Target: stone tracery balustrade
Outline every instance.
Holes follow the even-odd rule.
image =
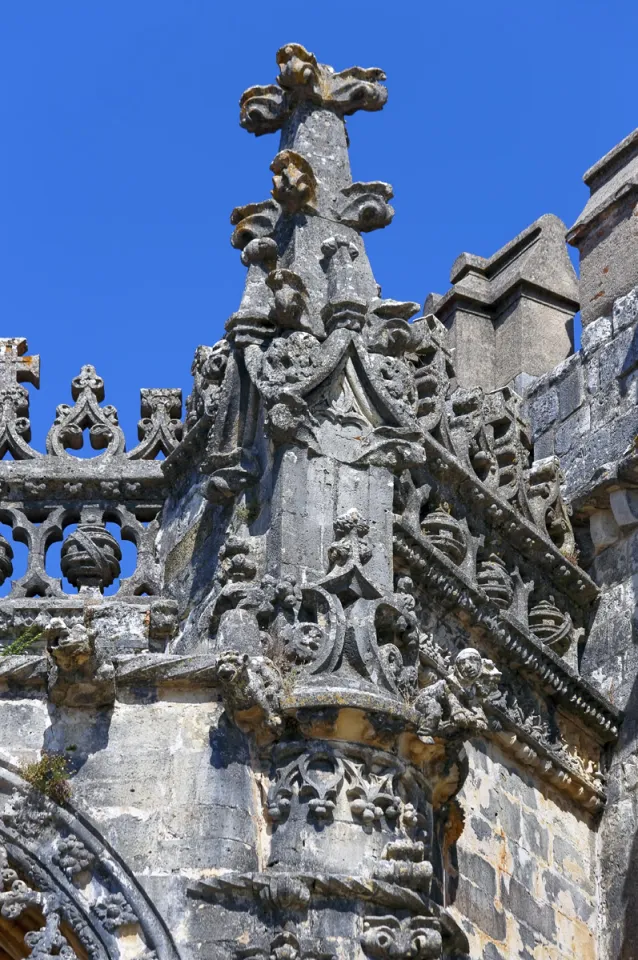
[[[120,574],[120,547],[105,525],[115,523],[122,539],[134,543],[137,553],[136,570],[119,585],[120,596],[154,595],[159,592],[160,572],[154,552],[158,515],[168,491],[157,455],[169,455],[177,446],[182,435],[181,390],[149,389],[141,390],[141,418],[138,428],[138,444],[127,450],[114,406],[104,405],[104,382],[91,365],[84,366],[72,383],[73,405],[58,405],[55,421],[49,431],[44,454],[30,447],[29,398],[21,380],[39,386],[39,357],[27,356],[24,338],[0,339],[0,378],[4,399],[0,415],[1,450],[5,459],[0,460],[0,521],[12,530],[13,539],[26,545],[28,552],[26,572],[11,584],[10,599],[62,597],[64,591],[61,580],[47,572],[47,551],[52,544],[62,540],[62,575],[79,590],[104,591]],[[13,549],[4,536],[0,540],[0,581],[5,582],[13,573]],[[92,458],[74,456],[87,439],[97,454]],[[75,532],[65,531],[72,524],[80,524]]]

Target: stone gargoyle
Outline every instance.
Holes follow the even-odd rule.
[[[112,662],[98,654],[92,635],[85,625],[79,622],[69,625],[60,617],[53,617],[43,629],[42,634],[47,643],[47,650],[50,660],[48,675],[48,687],[53,703],[74,707],[101,707],[111,705],[115,698],[115,670]]]
[[[262,656],[251,656],[233,651],[226,651],[218,656],[215,664],[214,675],[220,686],[222,698],[229,717],[237,726],[248,731],[256,731],[263,726],[276,733],[281,727],[280,705],[282,689],[282,678],[270,660]]]

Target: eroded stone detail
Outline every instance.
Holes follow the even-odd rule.
[[[483,707],[485,702],[497,689],[501,674],[492,661],[483,658],[477,650],[467,648],[456,656],[452,670],[445,679],[435,681],[417,696],[414,707],[421,716],[418,728],[419,737],[427,739],[433,736],[454,736],[462,732],[469,733],[485,732],[489,726]]]
[[[96,843],[97,827],[74,824],[71,803],[60,813],[46,797],[18,792],[1,817],[8,842],[0,911],[6,919],[42,908],[42,927],[28,934],[33,956],[68,956],[77,938],[92,960],[127,957],[175,960],[161,923],[148,920],[152,897],[187,948],[280,960],[377,957],[435,958],[470,954],[468,940],[443,906],[457,895],[456,844],[468,829],[485,830],[486,811],[460,809],[463,788],[479,777],[481,750],[503,750],[512,766],[562,792],[584,822],[605,803],[605,747],[618,735],[619,713],[578,675],[578,641],[589,628],[598,588],[580,567],[558,458],[532,459],[532,431],[512,382],[498,389],[456,378],[454,358],[467,357],[438,317],[413,302],[382,297],[366,254],[362,236],[391,222],[392,187],[380,181],[352,183],[344,116],[385,104],[382,71],[355,67],[337,73],[297,43],[279,50],[277,85],[250,88],[241,99],[240,123],[256,135],[282,130],[273,165],[273,197],[232,211],[232,242],[247,270],[244,292],[219,344],[197,348],[184,427],[179,390],[143,390],[138,443],[127,451],[115,408],[104,405],[104,382],[89,364],[72,383],[74,405],[60,405],[43,456],[29,446],[27,381],[37,386],[37,358],[29,359],[22,339],[0,343],[0,451],[14,460],[0,466],[0,520],[28,550],[27,566],[0,609],[0,700],[26,713],[60,750],[77,738],[81,803],[103,784],[99,822],[108,821],[112,847]],[[473,893],[494,904],[490,943],[503,943],[499,923],[523,867],[507,861],[510,890],[481,876]],[[464,256],[454,268],[462,279],[498,289],[498,264]],[[527,283],[548,223],[502,255],[507,272],[521,255]],[[121,727],[153,717],[152,785],[138,741]],[[109,768],[115,748],[139,757],[128,787]],[[614,538],[636,526],[632,510],[613,490]],[[542,829],[516,831],[516,847],[536,843],[549,864]],[[134,575],[120,581],[123,540],[136,544]],[[0,538],[0,581],[12,576],[12,546]],[[190,898],[216,899],[216,914],[183,898],[187,882]],[[74,458],[87,435],[98,457]],[[146,895],[136,889],[131,870],[148,876]],[[118,848],[133,851],[129,871],[116,860]],[[48,550],[62,541],[59,574]],[[180,740],[164,752],[168,728]],[[57,889],[58,910],[42,877]]]

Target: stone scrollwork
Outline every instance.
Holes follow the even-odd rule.
[[[292,43],[284,46],[277,52],[276,59],[280,70],[276,85],[250,87],[243,95],[240,102],[240,123],[248,131],[259,135],[279,129],[298,103],[308,102],[333,111],[341,117],[361,109],[371,111],[382,109],[387,99],[387,89],[379,82],[385,80],[385,73],[377,68],[351,67],[336,74],[329,66],[319,64],[314,54],[305,49],[301,44]]]
[[[138,434],[139,444],[126,455],[130,460],[153,459],[160,453],[166,456],[176,449],[183,434],[183,425],[181,421],[182,403],[182,394],[180,389],[155,388],[157,389],[141,389],[141,419],[138,424]]]
[[[246,90],[240,100],[240,125],[249,132],[258,136],[276,131],[280,128],[286,113],[286,109],[283,91],[277,85],[268,85],[266,86],[253,86]]]
[[[14,337],[15,338],[0,338],[0,460],[8,453],[16,460],[30,460],[41,456],[28,445],[31,438],[31,430],[29,418],[29,393],[21,384],[27,381],[39,388],[39,356],[27,356],[27,339]]]
[[[556,457],[550,457],[535,462],[527,474],[528,495],[531,512],[536,524],[559,548],[565,557],[572,560],[576,559],[576,544],[569,516],[569,509],[563,500],[560,488],[562,477],[559,461]]]
[[[276,61],[280,69],[277,81],[282,88],[290,91],[302,99],[319,99],[321,94],[319,87],[320,79],[320,67],[314,54],[310,53],[300,44],[292,43],[280,48],[276,55]]]
[[[244,251],[249,244],[256,240],[270,238],[280,213],[280,207],[274,200],[270,199],[265,201],[248,204],[234,209],[231,214],[230,221],[235,228],[231,238],[231,243],[234,248]]]
[[[354,183],[347,187],[342,189],[341,193],[345,199],[345,204],[337,213],[337,219],[360,232],[367,232],[385,227],[391,222],[394,215],[394,209],[388,202],[393,196],[393,190],[389,184],[379,181],[365,183],[359,182]]]

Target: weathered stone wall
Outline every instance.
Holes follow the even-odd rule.
[[[43,699],[20,699],[3,701],[0,729],[0,758],[16,765],[36,760],[43,748],[64,753],[77,769],[72,779],[72,804],[76,809],[88,811],[109,844],[123,858],[152,899],[171,930],[182,957],[206,956],[218,958],[230,956],[241,935],[250,936],[251,917],[245,910],[231,911],[188,898],[187,885],[200,877],[231,869],[250,871],[259,869],[258,836],[260,804],[256,795],[256,781],[250,769],[246,737],[220,717],[223,708],[207,694],[175,689],[154,694],[148,689],[105,711],[55,709]]]
[[[569,498],[577,497],[599,480],[604,466],[620,459],[632,444],[638,432],[635,410],[638,397],[638,343],[636,336],[638,317],[638,289],[615,301],[610,315],[601,317],[583,329],[581,349],[535,383],[527,392],[528,411],[532,424],[535,458],[540,459],[555,454],[559,456]]]
[[[568,499],[573,502],[575,527],[581,548],[581,561],[602,591],[581,658],[580,672],[625,713],[619,741],[609,759],[608,800],[597,834],[601,892],[601,934],[598,955],[605,960],[628,960],[636,955],[638,936],[638,905],[633,877],[637,855],[638,817],[638,694],[636,683],[638,672],[636,593],[638,582],[638,511],[636,502],[635,445],[638,426],[636,407],[638,396],[638,289],[616,300],[609,314],[592,321],[583,330],[581,350],[535,384],[527,395],[537,459],[555,453],[560,457]]]
[[[523,770],[515,767],[493,743],[477,743],[468,746],[469,776],[459,796],[467,820],[457,846],[459,879],[455,910],[471,942],[470,956],[487,960],[537,960],[550,957],[554,960],[593,960],[596,956],[596,835],[592,823]]]

